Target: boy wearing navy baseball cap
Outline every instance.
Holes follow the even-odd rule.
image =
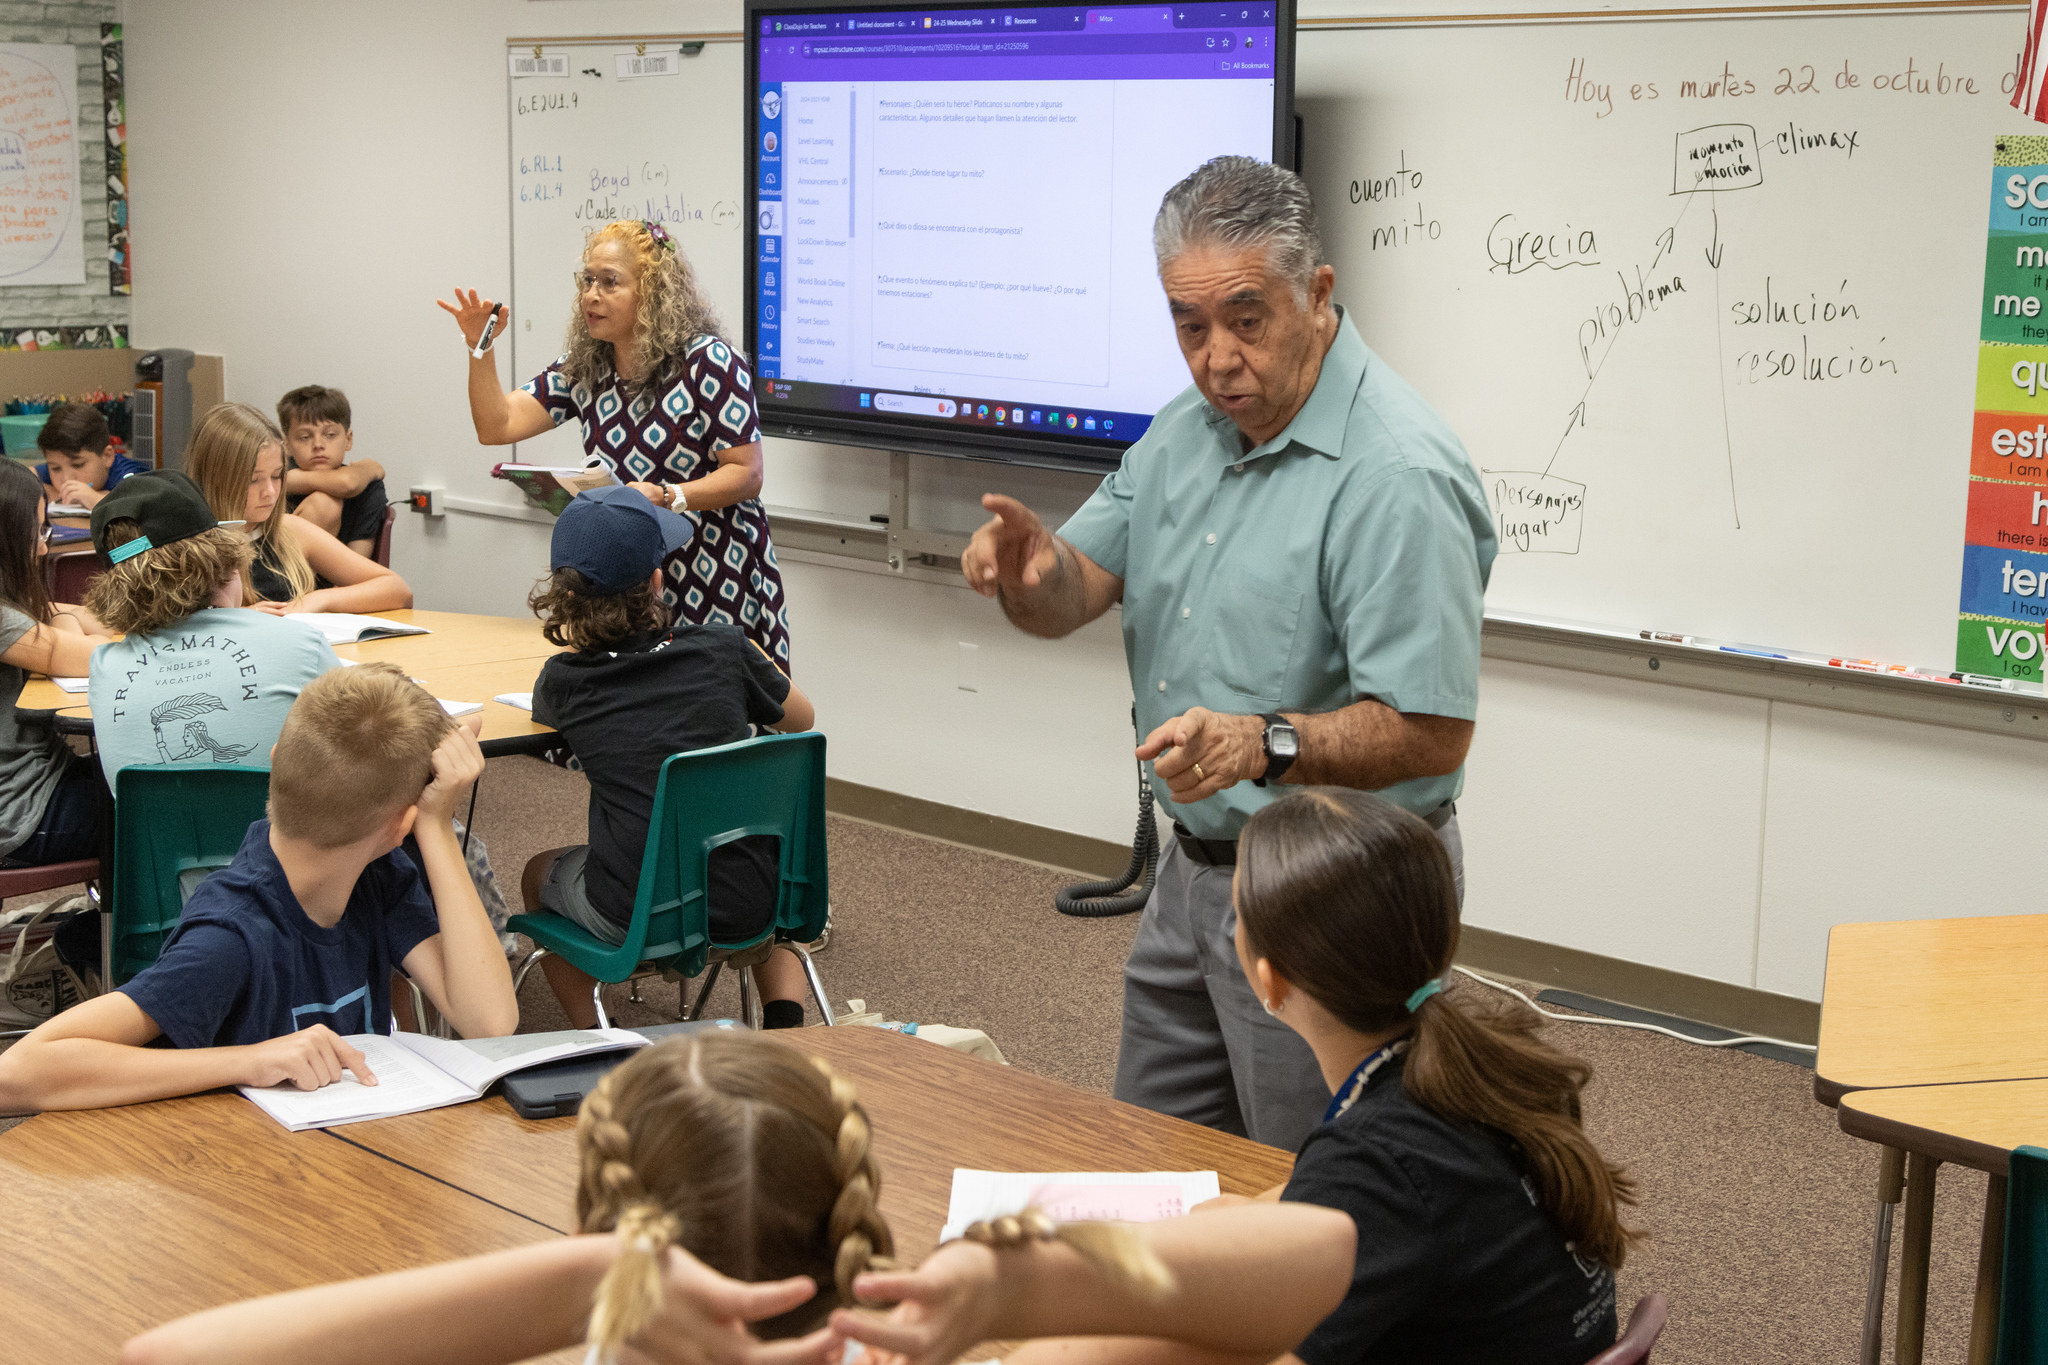
[[[525,868],[523,887],[528,913],[544,908],[568,918],[607,944],[623,943],[631,918],[661,763],[672,754],[745,740],[756,726],[790,733],[811,728],[812,704],[731,621],[673,624],[661,596],[661,564],[693,540],[693,520],[656,506],[634,488],[612,485],[574,497],[555,522],[550,571],[528,597],[548,640],[571,651],[548,659],[533,693],[533,718],[563,732],[591,783],[587,844],[539,853]],[[750,836],[721,847],[710,857],[708,909],[713,939],[731,941],[761,934],[773,918],[779,858],[775,836]],[[794,955],[780,949],[755,970],[768,1028],[801,1025],[804,975]],[[541,964],[573,1026],[597,1026],[596,981],[552,953]]]

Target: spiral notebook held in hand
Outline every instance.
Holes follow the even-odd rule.
[[[352,1073],[318,1090],[304,1091],[289,1084],[267,1088],[240,1086],[241,1092],[290,1131],[321,1128],[424,1111],[480,1099],[493,1083],[515,1072],[567,1059],[647,1046],[651,1040],[641,1033],[618,1029],[566,1031],[469,1040],[447,1040],[414,1033],[350,1035],[344,1040],[362,1052],[378,1084],[361,1085]]]
[[[493,467],[491,476],[512,482],[533,506],[558,517],[572,498],[593,488],[620,485],[620,480],[603,461],[594,459],[582,467],[555,467],[515,463],[501,463]]]

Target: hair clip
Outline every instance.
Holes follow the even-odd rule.
[[[664,226],[657,222],[643,219],[642,224],[652,240],[664,250],[672,254],[676,250],[674,241]]]

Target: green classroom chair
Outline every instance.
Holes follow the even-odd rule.
[[[513,916],[507,926],[532,938],[537,948],[520,965],[514,989],[522,987],[529,969],[547,953],[555,953],[600,983],[593,990],[600,1026],[609,1026],[601,988],[652,972],[692,978],[710,969],[686,1018],[700,1013],[723,965],[749,966],[779,943],[796,953],[826,1024],[835,1023],[822,981],[803,944],[821,937],[829,911],[824,797],[825,737],[814,733],[763,736],[733,744],[672,755],[661,766],[631,922],[625,940],[613,948],[564,917],[547,911]],[[768,930],[742,943],[716,943],[709,936],[707,897],[708,856],[718,846],[752,834],[780,836],[780,869],[774,918]],[[749,1026],[758,1028],[760,1011],[750,973],[741,971],[742,1013]]]
[[[102,926],[102,979],[107,990],[119,986],[155,962],[164,941],[178,921],[185,901],[204,878],[232,861],[253,822],[265,817],[269,777],[268,769],[210,762],[202,764],[128,767],[116,772],[113,873],[106,898],[107,919]]]
[[[2013,1151],[2009,1159],[2005,1236],[1996,1359],[1996,1365],[2048,1365],[2048,1149],[2025,1145]]]

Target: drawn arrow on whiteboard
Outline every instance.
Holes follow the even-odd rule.
[[[1657,240],[1659,249],[1649,268],[1653,271],[1663,255],[1674,249],[1675,237],[1675,225],[1659,234]]]
[[[1706,251],[1706,258],[1711,268],[1718,271],[1724,251],[1718,240],[1718,213],[1717,198],[1710,194],[1710,199],[1715,199],[1713,206],[1714,214],[1713,243]]]
[[[1545,465],[1544,476],[1548,475],[1549,471],[1574,427],[1584,427],[1586,415],[1586,402],[1582,399],[1571,411],[1571,415],[1549,462]]]

